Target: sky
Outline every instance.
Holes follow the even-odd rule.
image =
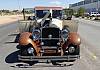
[[[68,7],[70,3],[71,4],[78,2],[83,0],[0,0],[0,9],[8,9],[12,10],[17,9],[27,8],[31,8],[37,6],[57,6]]]

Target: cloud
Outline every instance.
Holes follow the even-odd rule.
[[[68,7],[69,6],[65,3],[61,1],[63,0],[56,1],[58,0],[54,0],[50,2],[49,1],[50,5],[55,6],[60,6],[64,8]]]
[[[59,5],[61,5],[63,3],[59,1],[53,1],[51,2],[50,3],[50,4]]]

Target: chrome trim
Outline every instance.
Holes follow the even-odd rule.
[[[62,38],[39,38],[42,40],[60,40]]]
[[[80,55],[74,55],[62,56],[24,56],[18,55],[18,59],[24,61],[56,61],[61,60],[65,61],[66,59],[66,61],[75,60],[80,58]]]

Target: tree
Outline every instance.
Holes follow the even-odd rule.
[[[19,10],[14,10],[11,12],[19,12]]]
[[[78,9],[77,15],[78,13],[78,15],[83,17],[85,12],[85,9],[81,7]]]
[[[10,13],[10,11],[8,10],[4,10],[3,8],[2,12],[5,13]]]

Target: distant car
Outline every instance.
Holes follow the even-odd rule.
[[[84,13],[85,17],[87,17],[91,15],[88,13]]]
[[[71,20],[72,19],[72,15],[66,16],[68,15],[63,15],[63,19],[67,20]]]
[[[100,13],[96,12],[91,12],[90,15],[91,17],[95,17],[100,16]]]
[[[35,16],[30,16],[29,15],[28,20],[35,20],[36,19]]]

